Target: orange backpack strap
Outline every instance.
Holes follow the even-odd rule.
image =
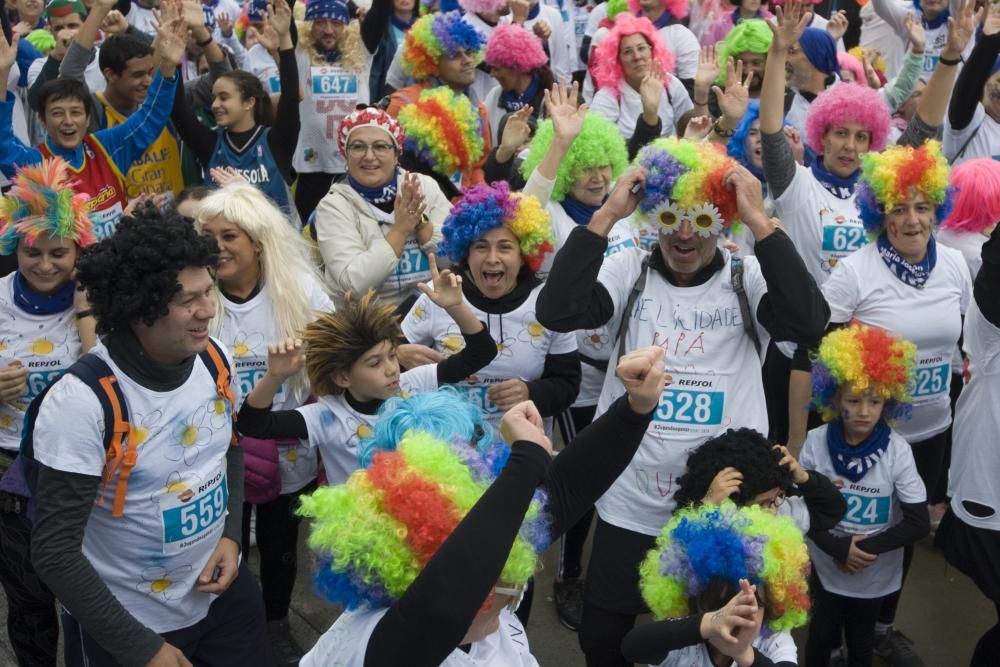
[[[106,422],[112,425],[110,437],[106,434],[106,457],[103,478],[104,492],[113,477],[117,474],[114,499],[112,507],[112,517],[117,518],[123,516],[128,483],[131,473],[137,463],[138,451],[137,437],[128,420],[127,409],[117,379],[114,375],[106,375],[97,380],[104,397],[99,396],[106,412]],[[99,503],[103,503],[104,495],[103,491]]]
[[[232,429],[231,442],[232,446],[238,446],[238,441],[236,429],[237,409],[235,398],[231,385],[232,376],[230,367],[223,351],[214,340],[210,339],[208,347],[199,355],[212,375],[215,382],[217,394],[220,400],[228,403],[232,420]]]

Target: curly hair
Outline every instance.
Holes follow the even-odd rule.
[[[662,4],[667,13],[674,19],[682,19],[688,16],[689,10],[689,5],[687,0],[663,0]],[[641,10],[639,0],[628,0],[628,4],[630,11],[634,14],[639,14]]]
[[[686,463],[686,471],[677,481],[677,488],[674,498],[678,507],[699,504],[708,493],[712,480],[726,467],[736,468],[744,477],[738,491],[730,497],[739,507],[748,504],[753,498],[776,487],[785,489],[793,486],[793,478],[789,468],[778,465],[783,455],[765,436],[750,428],[731,429],[707,441],[690,454]]]
[[[455,172],[467,169],[481,159],[484,149],[484,144],[481,133],[482,118],[467,95],[457,94],[447,85],[422,91],[417,102],[404,106],[397,118],[405,133],[404,148],[441,175],[451,177]]]
[[[962,162],[951,171],[951,183],[955,190],[952,211],[941,223],[941,228],[963,233],[980,233],[1000,219],[1000,163],[991,158],[978,158]]]
[[[668,49],[659,38],[652,23],[646,17],[637,17],[624,11],[616,17],[614,24],[608,35],[595,49],[589,61],[592,76],[597,89],[609,89],[617,99],[620,95],[618,85],[624,77],[619,51],[622,39],[635,34],[641,34],[652,49],[652,59],[654,64],[659,66],[666,85],[674,69],[675,61],[673,52]]]
[[[365,72],[367,51],[363,51],[363,44],[360,32],[360,21],[352,20],[345,28],[336,48],[340,51],[340,58],[337,64],[347,70],[360,75]],[[309,56],[311,64],[317,66],[329,66],[326,55],[315,48],[312,38],[311,21],[302,21],[297,23],[299,42]]]
[[[920,192],[937,207],[935,214],[938,222],[944,220],[950,212],[953,190],[949,185],[950,166],[942,153],[940,141],[929,140],[919,147],[893,145],[880,152],[869,152],[862,157],[862,166],[856,189],[855,203],[868,235],[874,237],[881,233],[884,227],[886,214],[896,205],[909,199],[913,190]]]
[[[551,197],[553,201],[561,202],[572,188],[575,180],[581,173],[596,167],[611,166],[612,178],[616,179],[628,165],[628,155],[625,142],[615,124],[596,112],[587,111],[581,130],[559,166]],[[520,168],[522,175],[527,179],[548,153],[554,138],[554,128],[551,120],[544,120],[539,125],[530,145],[529,151]]]
[[[736,58],[742,53],[749,52],[757,54],[767,54],[774,35],[764,19],[749,19],[742,21],[731,30],[723,41],[716,45],[720,67],[720,73],[716,81],[721,86],[726,84],[726,65],[730,57]]]
[[[870,132],[869,151],[876,152],[880,151],[885,147],[889,132],[891,119],[889,109],[879,95],[877,90],[864,86],[857,86],[841,81],[819,94],[810,106],[806,119],[805,137],[807,145],[817,156],[824,153],[823,137],[827,130],[851,122],[860,124]]]
[[[455,57],[461,47],[471,55],[477,63],[481,61],[485,38],[469,23],[463,19],[460,11],[455,10],[445,13],[435,13],[420,17],[408,31],[403,46],[402,66],[405,73],[417,80],[424,80],[438,73],[438,65],[442,56]]]
[[[344,389],[334,381],[337,374],[349,372],[354,364],[376,345],[388,341],[394,346],[403,341],[403,335],[394,306],[379,301],[374,290],[370,290],[357,301],[351,292],[345,294],[343,305],[332,313],[325,313],[306,327],[302,335],[305,353],[305,367],[311,389],[318,396],[343,394]]]
[[[138,208],[132,215],[122,217],[112,236],[84,249],[76,265],[78,282],[87,291],[97,324],[97,333],[103,335],[125,330],[133,323],[140,322],[149,326],[168,314],[170,302],[179,291],[178,273],[186,268],[203,267],[214,272],[218,259],[218,247],[214,239],[199,235],[190,224],[173,211],[161,211],[152,206]]]
[[[485,53],[485,62],[491,66],[505,66],[522,73],[529,73],[546,65],[549,59],[545,52],[542,42],[535,34],[518,25],[512,24],[500,24],[489,37]]]

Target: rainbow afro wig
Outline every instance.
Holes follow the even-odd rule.
[[[724,185],[724,177],[735,165],[735,161],[726,154],[721,145],[705,142],[695,142],[672,137],[658,139],[641,149],[634,162],[648,171],[643,198],[639,205],[640,215],[651,218],[668,231],[673,231],[680,223],[682,217],[689,216],[696,233],[704,237],[718,234],[737,219],[736,194]]]
[[[7,255],[14,253],[20,240],[24,241],[31,248],[39,238],[59,239],[72,242],[82,248],[95,242],[92,223],[88,215],[88,194],[74,191],[75,181],[72,177],[69,166],[62,158],[52,157],[37,164],[20,168],[13,179],[13,186],[7,195],[0,199],[0,254]]]
[[[886,213],[898,204],[909,200],[913,191],[920,192],[937,206],[936,220],[940,221],[946,218],[950,209],[952,191],[949,187],[949,166],[941,151],[941,142],[930,140],[918,148],[894,145],[879,153],[871,152],[863,155],[861,173],[857,186],[855,202],[866,230],[870,236],[877,236],[883,230]]]
[[[731,585],[739,592],[739,579],[747,579],[763,593],[767,627],[776,633],[805,625],[810,604],[808,587],[809,557],[802,533],[791,518],[773,514],[760,506],[738,507],[728,499],[719,506],[707,504],[676,511],[661,533],[654,549],[649,552],[640,567],[640,589],[646,603],[657,618],[680,618],[699,611],[691,603],[712,584],[723,583]]]
[[[909,383],[913,380],[915,372],[916,346],[912,343],[901,339],[882,329],[854,322],[850,326],[831,331],[823,338],[812,366],[812,401],[826,422],[839,417],[839,409],[834,405],[837,392],[842,386],[854,393],[873,393],[884,399],[883,417],[889,421],[908,416],[910,409]]]
[[[551,196],[552,200],[561,202],[573,186],[575,179],[584,172],[596,167],[610,166],[613,179],[618,177],[629,163],[626,145],[615,124],[596,112],[587,111],[582,128],[559,166]],[[550,149],[554,136],[554,129],[551,119],[541,122],[531,143],[528,154],[521,166],[521,174],[527,179],[541,162]]]
[[[422,91],[417,102],[405,106],[398,114],[398,120],[405,133],[404,149],[415,155],[439,174],[448,177],[476,163],[483,156],[484,144],[481,134],[481,117],[468,96],[454,93],[447,85]]]
[[[807,146],[817,155],[823,155],[823,137],[827,130],[849,123],[857,123],[866,128],[871,134],[869,151],[876,152],[880,151],[885,147],[889,132],[891,119],[889,110],[875,89],[842,82],[834,85],[818,95],[809,108],[806,119],[805,138]]]
[[[375,608],[388,607],[403,594],[453,530],[495,480],[508,456],[501,451],[509,448],[501,442],[490,443],[486,453],[465,443],[449,442],[422,431],[410,430],[402,437],[396,450],[376,452],[367,468],[355,472],[343,485],[321,488],[302,499],[299,514],[313,519],[308,545],[318,554],[316,587],[324,597],[349,609],[365,604]],[[522,585],[535,573],[538,557],[549,545],[549,518],[544,514],[545,496],[537,490],[501,575],[503,581]]]
[[[726,83],[727,62],[731,58],[737,59],[741,53],[751,52],[757,54],[767,54],[774,34],[763,19],[750,19],[742,21],[731,30],[723,41],[716,45],[720,67],[720,73],[716,83],[723,87]]]
[[[622,38],[641,33],[652,48],[653,62],[659,66],[665,81],[674,69],[675,61],[673,53],[667,49],[657,35],[654,26],[647,18],[634,16],[626,11],[617,16],[608,36],[596,47],[590,59],[590,71],[597,89],[609,88],[617,98],[620,94],[618,84],[624,79],[624,73],[620,62],[619,49]]]
[[[549,59],[545,52],[542,42],[535,34],[518,25],[502,23],[493,31],[488,40],[485,53],[485,61],[491,66],[498,66],[507,67],[520,73],[529,73],[546,65]]]
[[[663,0],[661,4],[669,15],[675,19],[683,19],[689,14],[689,5],[687,0]],[[631,12],[636,15],[640,14],[641,8],[639,0],[628,0],[628,6]]]
[[[428,14],[419,18],[408,31],[403,46],[402,69],[410,76],[418,80],[423,80],[438,74],[438,63],[442,57],[455,57],[461,48],[469,53],[477,63],[481,60],[485,38],[469,23],[463,19],[460,11],[456,10],[445,13]]]
[[[950,213],[942,223],[942,228],[964,233],[980,233],[1000,219],[1000,163],[991,158],[979,158],[962,162],[951,171],[951,183],[954,189],[953,206]]]
[[[467,259],[469,246],[489,231],[505,225],[518,240],[521,253],[525,263],[533,272],[541,267],[546,254],[554,251],[550,216],[536,197],[512,191],[505,181],[498,181],[491,185],[479,184],[465,190],[462,197],[452,208],[442,227],[443,239],[439,245],[439,253],[458,263]]]

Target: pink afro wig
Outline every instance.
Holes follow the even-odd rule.
[[[951,184],[956,189],[951,214],[942,222],[942,228],[964,233],[979,233],[1000,219],[1000,162],[990,158],[978,158],[961,163],[951,171]]]
[[[854,74],[854,83],[865,86],[867,86],[867,78],[863,65],[857,58],[850,54],[845,52],[837,52],[837,58],[841,69],[841,73],[848,72]]]
[[[541,41],[536,35],[520,26],[512,24],[502,24],[496,28],[488,39],[485,56],[486,62],[492,66],[505,66],[522,73],[528,73],[542,67],[549,61]]]
[[[654,63],[659,64],[665,82],[669,80],[669,74],[674,71],[675,59],[673,54],[657,36],[653,25],[646,17],[639,17],[623,12],[616,17],[614,26],[607,37],[597,46],[591,60],[591,74],[598,89],[611,88],[617,98],[619,94],[617,86],[624,76],[619,56],[619,49],[622,38],[641,33],[652,47]]]
[[[468,13],[483,14],[498,14],[508,6],[508,0],[459,0],[458,5]]]
[[[678,19],[682,19],[688,16],[689,10],[689,5],[687,0],[662,0],[662,5],[672,18]],[[628,0],[628,4],[630,11],[637,16],[641,10],[639,0]]]
[[[806,123],[806,143],[818,156],[823,153],[823,136],[828,129],[850,122],[857,123],[868,129],[871,134],[869,152],[879,152],[885,147],[890,127],[890,112],[876,90],[867,87],[844,83],[838,83],[820,94],[809,107]]]

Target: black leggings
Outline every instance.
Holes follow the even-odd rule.
[[[54,667],[57,663],[57,651],[59,628],[54,596],[37,575],[31,562],[30,546],[32,525],[23,508],[21,512],[0,512],[0,578],[7,600],[7,629],[13,651],[22,667]]]
[[[560,541],[560,555],[558,577],[562,579],[572,579],[580,577],[582,573],[582,556],[584,547],[593,518],[594,510],[590,508],[563,536]],[[557,421],[564,441],[569,447],[578,433],[593,421],[597,405],[584,407],[572,407],[567,411],[557,416]]]
[[[257,512],[256,531],[257,543],[260,555],[260,576],[267,621],[281,620],[287,617],[297,572],[297,554],[298,530],[301,519],[295,514],[300,496],[312,492],[316,487],[315,480],[299,491],[282,495],[270,502],[255,506]],[[249,553],[250,518],[252,505],[244,502],[243,523],[243,553]]]
[[[812,582],[813,603],[806,647],[806,664],[810,667],[825,667],[829,664],[831,651],[840,646],[842,632],[846,639],[848,655],[847,660],[848,667],[868,667],[872,666],[876,622],[883,598],[852,598],[826,591],[815,575]]]

